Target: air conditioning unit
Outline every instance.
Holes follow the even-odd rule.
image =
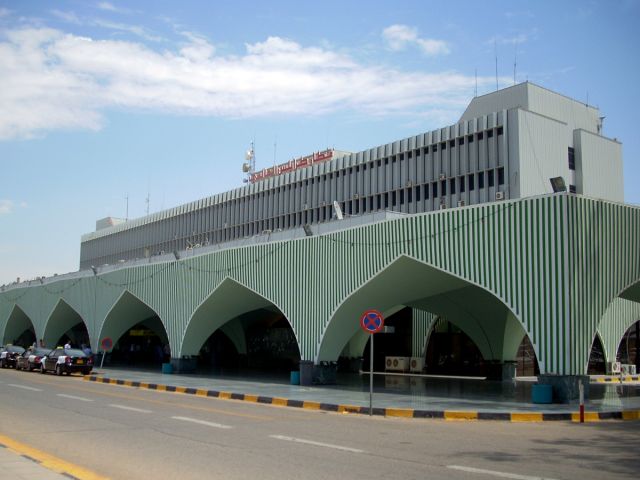
[[[440,205],[439,203],[439,209],[442,210],[446,209],[446,205],[445,203],[441,203]]]
[[[620,373],[623,375],[636,375],[636,366],[632,364],[620,364]]]
[[[495,193],[495,200],[504,200],[504,192],[499,191]]]
[[[460,200],[457,202],[457,206],[460,207],[461,207],[465,206],[465,202],[464,200]]]
[[[443,173],[442,172],[439,176],[439,180],[444,180],[446,177],[447,176]]]
[[[411,357],[410,364],[410,371],[414,373],[420,373],[423,371],[424,367],[424,359],[421,357]]]
[[[404,372],[409,370],[410,364],[410,357],[405,357],[387,356],[385,360],[385,371],[400,371]]]
[[[620,374],[621,372],[621,363],[619,362],[608,362],[607,365],[607,373],[610,374]]]

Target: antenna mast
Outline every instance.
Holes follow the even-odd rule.
[[[497,41],[494,37],[494,42],[495,62],[495,67],[496,87],[496,91],[499,89],[498,84],[498,65],[497,46]]]
[[[474,97],[477,97],[477,67],[475,70],[475,84]]]
[[[246,151],[245,156],[245,162],[242,166],[242,171],[246,174],[246,178],[242,179],[244,183],[248,183],[250,180],[252,174],[255,173],[255,159],[254,140],[250,144],[250,148]]]
[[[515,86],[516,82],[516,74],[517,56],[517,42],[515,43],[514,62],[514,72],[513,83]]]

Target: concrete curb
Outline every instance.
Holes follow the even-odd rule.
[[[230,392],[185,387],[108,378],[95,375],[83,376],[83,380],[99,383],[125,386],[144,389],[194,395],[198,396],[241,401],[287,407],[333,412],[345,414],[356,414],[369,415],[368,407],[317,402]],[[437,410],[424,410],[397,408],[373,408],[372,414],[377,416],[407,418],[438,419],[450,421],[480,421],[485,420],[519,422],[565,421],[580,422],[579,412],[547,413],[512,412],[492,412]],[[586,422],[595,422],[605,420],[640,420],[640,410],[628,410],[608,412],[585,412],[584,418]]]
[[[621,376],[623,377],[615,376],[610,377],[602,378],[595,379],[597,383],[619,383],[636,382],[640,382],[640,376]]]

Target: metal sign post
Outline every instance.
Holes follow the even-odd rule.
[[[113,342],[111,338],[110,337],[106,337],[101,340],[100,345],[102,349],[103,353],[102,355],[100,369],[102,369],[103,368],[104,360],[107,350],[111,350],[113,346]]]
[[[374,361],[373,363],[374,353],[374,334],[381,331],[384,327],[384,318],[380,312],[376,310],[366,310],[360,318],[360,325],[363,330],[371,335],[370,338],[370,370],[369,374],[370,376],[369,415],[372,416],[373,406],[373,369]]]

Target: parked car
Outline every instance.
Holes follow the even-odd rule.
[[[27,370],[31,371],[40,368],[41,359],[48,354],[52,350],[49,348],[44,348],[39,347],[35,348],[31,348],[25,351],[22,355],[17,358],[16,363],[16,370]]]
[[[15,345],[7,345],[0,350],[0,368],[14,367],[14,369],[16,365],[16,361],[17,357],[21,355],[25,352],[25,348]]]
[[[58,347],[50,352],[41,359],[41,373],[45,373],[48,371],[52,371],[59,375],[65,373],[69,374],[75,372],[79,372],[85,374],[89,374],[93,367],[93,358],[85,354],[82,350],[78,349]]]

